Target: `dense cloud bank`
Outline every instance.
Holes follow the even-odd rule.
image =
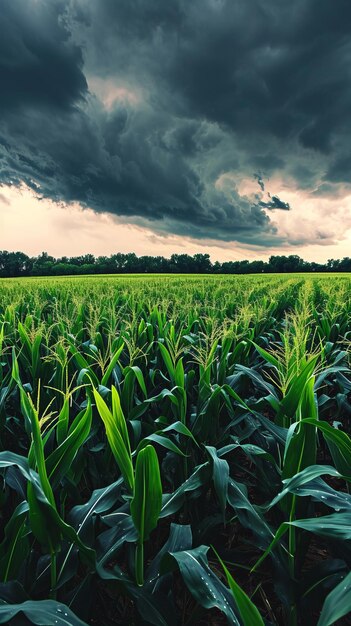
[[[212,263],[208,254],[196,254],[192,256],[187,254],[173,254],[169,259],[162,256],[138,256],[133,253],[119,253],[108,256],[95,257],[92,253],[75,257],[67,257],[55,258],[44,252],[36,257],[30,257],[22,252],[10,252],[3,250],[0,254],[0,278],[34,276],[57,276],[111,274],[157,274],[161,273],[208,274],[238,274],[308,272],[351,272],[351,258],[331,259],[324,264],[305,261],[297,255],[281,256],[271,256],[268,262],[259,260],[255,261],[242,260]]]
[[[295,188],[329,198],[350,181],[350,103],[351,3],[347,0],[269,0],[166,0],[2,0],[0,27],[0,183],[30,186],[38,195],[63,203],[78,202],[99,212],[107,211],[158,232],[268,246],[288,243],[286,234],[281,236],[275,220],[280,211],[294,210],[269,183],[278,177]],[[248,180],[256,182],[256,191],[243,191]]]

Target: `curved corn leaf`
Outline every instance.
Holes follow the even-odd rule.
[[[304,423],[311,424],[321,431],[328,445],[332,457],[336,467],[345,477],[351,478],[351,438],[347,433],[333,427],[326,422],[324,422],[308,418],[301,421]]]
[[[263,561],[272,551],[291,526],[305,530],[315,534],[320,535],[335,540],[342,540],[347,541],[351,539],[351,511],[343,511],[325,516],[314,518],[303,519],[290,522],[283,522],[279,527],[271,543],[252,569],[252,571],[256,570]]]
[[[350,614],[351,610],[351,571],[329,594],[324,602],[322,610],[317,626],[331,626],[343,617]]]
[[[112,390],[113,406],[113,415],[98,391],[94,387],[93,391],[95,402],[100,416],[105,426],[107,438],[111,449],[125,482],[127,488],[132,494],[134,490],[134,474],[131,454],[128,433],[124,417],[121,408],[117,391],[113,386]]]
[[[135,527],[138,530],[140,541],[143,542],[148,539],[151,532],[156,526],[159,518],[162,504],[162,489],[158,458],[153,446],[149,445],[139,451],[136,462],[135,477],[135,487],[134,496],[131,502],[131,513]]]
[[[22,612],[33,624],[40,626],[87,626],[87,624],[78,618],[71,610],[68,606],[53,600],[47,600],[33,601],[29,600],[20,604],[4,604],[0,605],[0,623],[7,623],[17,615]]]
[[[204,446],[209,455],[212,463],[213,473],[212,477],[215,489],[223,516],[225,515],[225,512],[228,494],[229,471],[229,467],[228,462],[224,460],[219,458],[217,454],[217,450],[212,446]]]
[[[79,413],[73,422],[69,431],[66,439],[50,454],[46,460],[46,466],[50,482],[55,487],[68,472],[75,457],[90,433],[92,418],[92,410],[89,398],[87,408]]]
[[[23,563],[29,551],[29,544],[27,536],[29,531],[26,528],[26,522],[28,515],[29,508],[27,502],[22,502],[16,508],[12,514],[10,519],[5,527],[4,538],[0,546],[0,581],[5,582],[16,578],[20,567]]]
[[[137,457],[135,473],[135,485],[134,496],[130,505],[131,513],[134,524],[138,532],[138,541],[136,546],[135,561],[136,580],[138,585],[142,585],[144,581],[144,541],[148,539],[151,532],[156,526],[159,518],[162,502],[162,486],[161,482],[158,458],[153,446],[149,445],[140,450]]]
[[[235,602],[237,606],[238,610],[243,626],[264,626],[264,622],[257,608],[251,600],[239,585],[235,581],[224,563],[215,550],[214,551],[224,571]]]
[[[213,572],[208,565],[207,554],[209,547],[205,546],[199,546],[198,548],[169,553],[169,557],[164,557],[163,564],[163,571],[171,568],[170,558],[175,561],[186,585],[197,602],[206,609],[216,608],[226,615],[229,623],[235,626],[241,626],[239,619],[235,611],[232,594]]]

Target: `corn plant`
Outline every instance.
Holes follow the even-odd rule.
[[[351,468],[351,292],[349,275],[312,275],[240,276],[113,276],[0,280],[0,623],[84,624],[90,621],[181,626],[225,621],[235,626],[271,624],[278,626],[347,624],[351,605],[350,572]]]

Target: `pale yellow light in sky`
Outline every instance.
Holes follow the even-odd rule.
[[[97,76],[88,76],[87,79],[89,90],[92,93],[100,100],[106,110],[111,111],[116,103],[121,103],[125,102],[134,106],[140,102],[141,96],[139,92],[129,88],[124,84],[118,84],[112,79],[104,79]]]
[[[118,252],[134,252],[138,255],[144,254],[169,256],[173,253],[209,253],[212,260],[266,259],[272,254],[298,254],[307,260],[325,261],[329,258],[340,258],[344,256],[351,256],[351,194],[341,201],[305,198],[296,191],[282,190],[282,199],[290,202],[294,208],[291,212],[277,211],[270,214],[271,218],[277,225],[279,232],[293,239],[301,235],[307,238],[309,242],[313,241],[315,233],[324,231],[332,235],[328,245],[308,243],[304,245],[263,248],[230,242],[205,241],[172,235],[164,236],[153,233],[151,229],[128,224],[109,214],[98,214],[89,209],[83,209],[76,205],[61,206],[48,200],[38,200],[31,191],[25,188],[21,190],[8,186],[2,186],[0,190],[0,249],[12,250],[20,250],[30,255],[36,255],[43,251],[56,256],[71,256],[89,253],[97,255],[108,255]]]

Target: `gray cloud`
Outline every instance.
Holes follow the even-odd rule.
[[[266,202],[262,201],[259,202],[259,205],[263,207],[271,210],[275,209],[286,210],[290,210],[290,206],[288,202],[284,202],[277,196],[270,196],[270,194],[268,194],[270,198],[270,200]]]
[[[266,175],[292,179],[301,189],[322,193],[329,183],[342,183],[350,179],[348,110],[351,104],[350,69],[350,2],[338,0],[338,10],[327,0],[298,0],[292,5],[286,1],[240,0],[234,3],[228,0],[118,0],[51,0],[3,0],[0,40],[0,182],[29,185],[37,194],[63,202],[76,201],[99,212],[108,211],[127,221],[149,226],[156,232],[271,246],[287,242],[281,238],[269,215],[272,210],[290,210],[290,205],[273,192],[267,201],[238,193],[239,180],[255,178],[264,193]],[[219,183],[225,173],[230,173],[230,182]]]
[[[257,181],[258,184],[261,189],[262,192],[266,191],[265,190],[265,185],[262,176],[260,174],[256,174],[255,172],[254,177]]]

